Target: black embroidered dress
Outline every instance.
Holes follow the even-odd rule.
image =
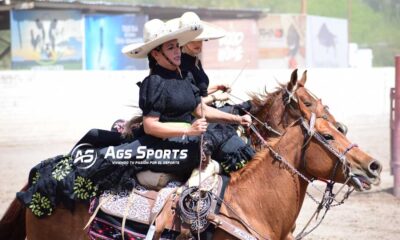
[[[18,192],[17,197],[38,217],[50,215],[57,205],[61,203],[69,209],[73,209],[75,201],[87,201],[105,191],[118,191],[133,189],[133,178],[136,172],[147,169],[155,171],[179,174],[188,174],[198,165],[200,160],[199,142],[200,136],[177,137],[162,139],[144,134],[128,142],[118,145],[94,149],[97,155],[93,164],[88,168],[80,168],[71,154],[61,155],[43,161],[30,170],[28,188],[25,192]],[[182,71],[182,78],[175,72],[156,66],[151,75],[144,79],[140,87],[139,105],[143,112],[143,116],[155,116],[159,117],[160,122],[188,124],[193,120],[191,114],[200,102],[200,97],[198,88],[192,84],[193,78],[191,73]],[[227,132],[222,129],[213,129],[203,134],[206,143],[205,150],[207,154],[221,154],[216,150],[232,137],[233,132]],[[158,156],[148,154],[145,159],[148,163],[138,158],[139,154],[139,147],[152,150],[187,150],[185,156],[178,154],[173,154]],[[114,155],[107,155],[111,147],[114,152],[131,150],[129,157],[120,159]],[[234,149],[228,155],[235,155],[237,159],[244,154],[250,154],[245,151]]]
[[[186,53],[182,53],[181,58],[181,69],[186,71],[190,71],[193,75],[195,85],[199,88],[200,92],[200,96],[205,97],[209,94],[208,93],[209,79],[202,66],[202,64],[200,60],[196,57],[190,55]]]
[[[225,172],[229,172],[237,170],[243,167],[255,155],[255,151],[236,134],[237,125],[215,123],[209,125],[208,130],[214,135],[214,139],[219,139],[221,138],[226,139],[225,143],[221,145],[213,151],[212,158],[220,162]],[[182,52],[181,59],[181,68],[192,73],[194,78],[194,82],[200,91],[200,96],[204,97],[208,96],[209,79],[203,68],[200,60],[196,57]],[[237,115],[242,115],[247,114],[242,110],[250,111],[251,107],[250,100],[241,104],[233,105],[226,104],[222,107],[218,107],[218,110]],[[226,138],[226,135],[230,135],[230,138]]]
[[[94,164],[90,168],[84,169],[79,168],[70,154],[61,155],[42,161],[29,172],[29,188],[24,192],[17,193],[17,197],[38,217],[50,215],[55,207],[61,203],[68,208],[72,209],[76,200],[86,201],[104,191],[111,190],[117,191],[132,188],[132,178],[137,171],[148,169],[165,172],[176,173],[186,173],[191,171],[199,164],[199,137],[188,137],[184,139],[180,137],[162,139],[144,134],[129,142],[113,147],[114,152],[121,150],[131,150],[131,157],[127,159],[116,159],[111,156],[107,156],[108,147],[99,148],[95,149],[98,155]],[[192,119],[191,114],[200,101],[199,91],[192,83],[193,79],[191,73],[183,72],[183,79],[174,72],[156,65],[152,74],[143,81],[140,89],[139,104],[144,116],[158,116],[161,122],[178,122],[190,124]],[[136,158],[140,146],[153,150],[166,149],[187,150],[186,158],[176,154],[171,154],[165,158],[157,159],[162,164],[134,164],[139,162]],[[151,162],[155,156],[149,156],[145,159]],[[121,164],[124,160],[127,164]]]

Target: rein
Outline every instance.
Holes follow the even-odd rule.
[[[311,124],[309,126],[303,118],[300,118],[291,124],[294,124],[301,120],[301,125],[308,133],[312,133],[309,138],[314,137],[318,141],[325,146],[327,150],[334,154],[338,159],[336,163],[330,178],[331,180],[336,174],[338,163],[342,163],[344,169],[349,177],[347,178],[345,182],[339,190],[334,194],[333,191],[333,187],[335,183],[333,180],[325,181],[327,185],[324,191],[323,191],[318,187],[313,184],[313,179],[309,179],[288,162],[285,158],[272,148],[272,146],[268,144],[266,140],[263,138],[254,125],[251,125],[251,129],[259,139],[265,147],[269,149],[275,159],[284,164],[294,173],[298,175],[310,185],[316,189],[323,194],[321,201],[317,201],[311,194],[307,193],[307,194],[312,200],[318,204],[318,206],[316,210],[300,233],[297,235],[295,239],[301,239],[316,229],[322,222],[324,218],[328,211],[331,207],[338,206],[344,203],[344,202],[355,189],[348,189],[344,196],[342,200],[338,201],[336,198],[337,194],[342,191],[347,182],[353,177],[347,164],[347,160],[345,154],[353,148],[357,146],[356,144],[350,144],[343,153],[340,154],[337,150],[332,147],[318,132],[313,131],[313,127],[309,127]],[[325,211],[323,215],[318,222],[310,231],[306,232],[305,231],[311,222],[314,216],[318,216],[320,212],[325,206]],[[315,123],[315,114],[313,114],[310,123]],[[304,159],[304,152],[303,150],[301,158]],[[334,200],[338,204],[333,204]],[[308,140],[306,144],[309,142]]]
[[[202,182],[201,173],[203,169],[203,162],[206,162],[207,158],[206,159],[205,153],[203,148],[204,144],[204,133],[202,133],[200,139],[200,154],[199,173],[199,184],[196,193],[198,196],[202,196],[201,185]],[[200,225],[201,221],[200,221],[202,213],[201,214],[201,210],[202,206],[200,206],[200,201],[197,201],[196,209],[197,215],[197,224]],[[201,106],[201,117],[204,118],[206,118],[205,117],[203,101],[202,98],[200,102]],[[198,225],[197,230],[197,238],[200,239],[200,228]]]
[[[242,111],[249,115],[252,119],[256,121],[260,124],[267,130],[274,133],[275,134],[279,136],[283,136],[281,135],[283,134],[273,128],[265,122],[263,122],[260,120],[255,116],[245,109],[241,107],[239,107]],[[236,96],[230,93],[226,92],[227,93],[231,96],[243,102],[245,101]],[[233,100],[232,102],[234,102],[236,104]]]
[[[337,195],[342,191],[350,179],[355,179],[348,165],[346,155],[352,148],[357,147],[357,144],[351,144],[341,153],[329,144],[322,135],[315,131],[314,127],[316,119],[315,113],[312,113],[309,125],[302,116],[291,124],[294,124],[301,120],[301,125],[306,131],[305,138],[305,142],[302,147],[301,158],[304,164],[304,170],[306,165],[306,161],[304,158],[305,151],[312,136],[330,152],[338,158],[332,172],[329,180],[317,178],[308,178],[300,172],[293,166],[281,155],[273,149],[261,135],[254,124],[249,125],[251,130],[252,130],[263,146],[267,147],[275,159],[284,164],[294,173],[299,176],[319,192],[322,193],[322,199],[319,201],[308,192],[305,193],[318,205],[316,210],[310,218],[305,226],[295,238],[296,240],[304,238],[306,236],[316,229],[322,222],[330,208],[336,206],[343,204],[344,202],[355,189],[349,187],[342,200],[336,200]],[[337,192],[333,194],[333,189],[335,182],[333,179],[337,172],[339,163],[342,163],[343,169],[342,168],[343,174],[348,178]],[[242,112],[243,111],[267,130],[281,137],[283,134],[274,129],[265,122],[262,121],[245,109],[241,108]],[[298,102],[295,96],[295,92],[292,92],[285,88],[284,104],[293,107],[292,105],[289,105],[291,101]],[[315,216],[318,218],[319,213],[324,208],[326,208],[318,223],[317,222],[307,233],[306,230]],[[323,191],[312,183],[316,179],[317,179],[326,183],[326,189]],[[249,231],[249,225],[242,221],[238,214],[239,220]],[[231,93],[227,93],[232,97],[241,101],[244,101]],[[228,204],[221,200],[232,211]],[[253,229],[252,230],[260,236],[261,236],[258,232]],[[322,116],[323,119],[327,120],[327,116]],[[316,99],[317,99],[315,95],[311,94]],[[336,205],[332,203],[336,201]],[[309,135],[308,140],[306,135]]]

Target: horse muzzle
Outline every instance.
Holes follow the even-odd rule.
[[[380,173],[382,169],[381,165],[378,161],[374,161],[369,164],[368,169],[364,171],[357,169],[353,170],[350,174],[350,177],[351,185],[353,185],[357,191],[363,191],[370,190],[372,185],[379,185],[380,183]]]

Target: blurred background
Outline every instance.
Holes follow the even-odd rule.
[[[229,31],[229,35],[203,54],[214,61],[205,61],[209,68],[225,67],[234,68],[239,57],[251,57],[251,68],[276,67],[369,67],[393,66],[393,53],[400,50],[400,33],[398,29],[400,21],[400,2],[396,0],[252,0],[245,1],[235,0],[222,1],[176,0],[152,0],[64,1],[58,0],[40,1],[0,0],[0,69],[80,69],[91,70],[98,69],[109,70],[142,69],[146,67],[146,63],[129,61],[115,50],[125,44],[141,40],[143,22],[150,18],[168,19],[179,16],[184,12],[189,10],[194,11],[203,19],[221,26]],[[329,55],[329,59],[322,56]]]
[[[337,120],[345,123],[349,128],[348,138],[383,163],[382,184],[368,192],[354,193],[344,205],[330,210],[322,226],[305,239],[400,239],[400,200],[392,195],[396,190],[400,196],[400,70],[395,70],[395,56],[400,54],[400,0],[204,0],[153,0],[63,1],[59,0],[41,1],[0,0],[0,215],[4,212],[16,193],[26,183],[30,167],[47,158],[70,151],[75,142],[91,128],[109,129],[116,118],[128,119],[141,113],[137,106],[138,88],[136,84],[148,75],[147,60],[132,60],[121,54],[121,48],[127,44],[142,41],[143,24],[149,19],[158,18],[164,20],[179,17],[186,11],[194,11],[204,20],[224,28],[228,32],[224,38],[204,43],[201,59],[211,83],[232,83],[233,94],[245,100],[249,92],[273,91],[279,84],[288,82],[292,69],[308,70],[307,88],[323,100]],[[304,225],[317,206],[307,197],[298,221],[298,230]],[[397,178],[392,175],[398,171]],[[397,64],[400,69],[400,57]]]

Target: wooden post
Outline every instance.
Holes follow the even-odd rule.
[[[302,15],[306,15],[307,13],[307,0],[301,0],[301,12],[300,10],[301,14]]]
[[[394,184],[393,193],[395,197],[400,197],[400,55],[395,57],[395,75],[396,81],[395,79],[394,110],[394,121],[392,141],[393,153],[392,166],[394,178]]]

